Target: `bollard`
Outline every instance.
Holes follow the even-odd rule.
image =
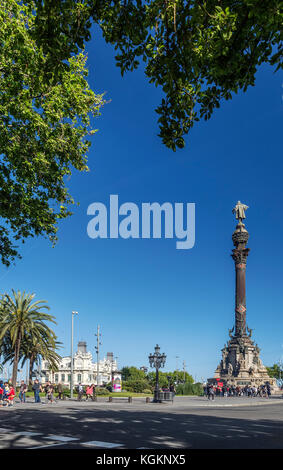
[[[131,403],[132,403],[132,397],[130,395],[128,398],[128,402]]]
[[[112,402],[112,396],[109,396],[109,402]]]
[[[150,403],[150,397],[146,397],[146,403]]]
[[[93,401],[97,402],[97,397],[96,394],[93,398]]]

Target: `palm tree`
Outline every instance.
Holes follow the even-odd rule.
[[[0,301],[0,342],[6,337],[10,339],[14,356],[12,378],[12,383],[15,388],[16,385],[17,373],[22,341],[30,335],[38,338],[45,335],[49,328],[45,323],[46,320],[55,323],[54,316],[41,311],[42,309],[49,309],[47,302],[42,300],[34,302],[33,301],[35,294],[29,294],[18,292],[12,290],[13,297],[5,293]]]
[[[28,359],[29,361],[29,383],[32,384],[32,377],[33,369],[35,364],[39,364],[40,359],[46,360],[49,364],[52,371],[56,372],[58,370],[58,366],[61,356],[55,351],[60,347],[62,343],[58,341],[56,336],[49,331],[40,337],[38,339],[36,335],[31,335],[24,340],[22,344],[21,358],[22,358],[21,366],[22,368]]]
[[[56,351],[63,344],[57,340],[57,337],[52,330],[49,329],[39,337],[35,334],[26,336],[22,341],[19,356],[19,363],[21,360],[21,369],[29,359],[29,384],[32,384],[32,376],[34,365],[38,365],[41,359],[48,361],[51,370],[55,373],[58,369],[58,365],[61,357]],[[14,361],[14,351],[11,345],[11,340],[6,335],[2,343],[3,364]]]

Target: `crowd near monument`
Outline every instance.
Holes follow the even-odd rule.
[[[235,323],[232,329],[229,330],[229,340],[222,350],[222,359],[215,372],[214,380],[220,380],[230,384],[232,386],[240,386],[249,385],[258,386],[268,381],[274,388],[277,388],[276,379],[269,377],[268,373],[259,356],[260,350],[258,346],[252,339],[252,330],[248,326],[246,320],[246,273],[247,259],[250,249],[246,247],[249,238],[249,234],[243,221],[246,217],[245,212],[249,207],[239,201],[233,210],[238,222],[236,228],[232,236],[233,243],[235,247],[232,252],[232,257],[235,264],[236,283],[235,290]]]

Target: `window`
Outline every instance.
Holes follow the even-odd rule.
[[[71,374],[68,374],[68,382],[71,382]]]
[[[55,382],[58,383],[58,374],[55,374]]]
[[[82,377],[81,374],[78,374],[77,377],[77,381],[80,382],[82,381]]]
[[[65,382],[65,374],[61,374],[61,381],[64,382]]]

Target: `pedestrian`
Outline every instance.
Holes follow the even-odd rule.
[[[171,385],[170,383],[169,391],[173,393],[173,398],[175,396],[176,392],[176,388],[174,383],[172,383]]]
[[[48,397],[49,389],[51,384],[50,381],[47,381],[47,382],[44,388],[45,396],[45,397],[47,400],[48,402]]]
[[[54,386],[49,382],[47,390],[47,395],[48,403],[51,403],[51,405],[54,401]]]
[[[58,395],[58,399],[60,400],[62,399],[63,391],[63,386],[61,382],[60,381],[57,387]]]
[[[2,379],[0,382],[0,406],[3,406],[4,389],[4,385]]]
[[[207,397],[208,397],[208,387],[209,386],[205,385],[203,387],[204,396]]]
[[[25,403],[26,399],[26,395],[25,395],[27,391],[27,387],[24,381],[25,380],[21,380],[19,394],[20,401],[21,403]]]
[[[7,395],[8,406],[12,406],[13,405],[13,401],[15,397],[15,390],[13,386],[14,385],[9,385],[9,391]]]
[[[93,383],[92,385],[88,385],[86,388],[86,401],[88,401],[89,397],[92,401],[93,399]]]
[[[84,394],[84,389],[81,383],[80,382],[77,388],[78,396],[78,401],[81,401],[82,400],[83,392]]]
[[[9,392],[9,384],[10,383],[6,382],[5,381],[4,386],[3,400],[7,405],[7,399]]]
[[[214,400],[215,396],[215,391],[213,385],[211,385],[209,386],[208,395],[208,399]]]
[[[42,390],[41,384],[40,384],[38,379],[35,379],[34,383],[32,387],[33,392],[34,390],[34,395],[35,403],[41,403],[40,397],[39,393],[43,391]]]

